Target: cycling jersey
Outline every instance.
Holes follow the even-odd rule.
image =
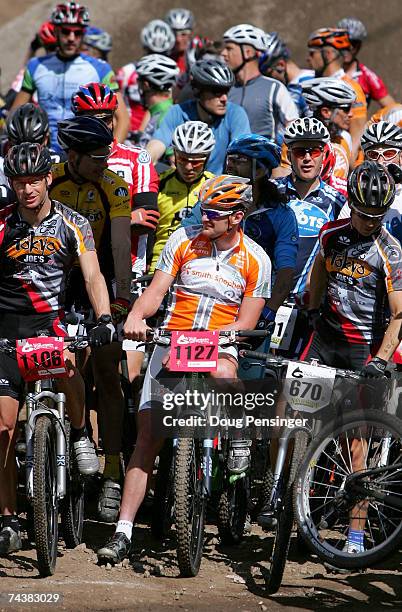
[[[243,84],[236,82],[229,92],[229,99],[232,103],[236,103],[244,108],[248,116],[251,128],[250,132],[260,134],[274,141],[278,134],[285,127],[287,123],[297,119],[299,115],[295,104],[290,94],[284,85],[278,81],[269,77],[260,75]]]
[[[16,196],[13,190],[9,188],[7,184],[0,184],[0,210],[1,210],[12,204],[16,202]],[[6,181],[7,183],[7,179],[5,179]]]
[[[203,228],[199,226],[177,229],[168,240],[155,268],[176,277],[170,299],[164,325],[167,329],[180,330],[210,330],[219,329],[235,321],[242,301],[244,297],[270,298],[271,262],[263,249],[240,231],[238,244],[227,251],[218,251],[214,243],[203,235]]]
[[[130,131],[138,131],[145,114],[146,110],[141,102],[138,85],[138,77],[134,63],[129,63],[118,70],[116,74],[116,80],[130,114]]]
[[[115,139],[112,149],[112,153],[108,160],[108,168],[125,180],[129,187],[131,196],[131,206],[133,210],[136,207],[135,196],[140,193],[158,193],[158,189],[159,179],[149,154],[146,150],[140,147],[121,145]],[[146,234],[138,235],[133,232],[131,239],[131,251],[133,271],[141,275],[145,273],[147,248],[147,240],[148,236]]]
[[[304,199],[300,199],[291,175],[275,180],[280,192],[289,197],[288,205],[295,212],[299,231],[299,246],[296,265],[293,293],[303,293],[305,289],[308,275],[319,246],[318,238],[320,230],[324,224],[337,218],[345,202],[345,198],[341,194],[321,180],[318,186],[307,194]]]
[[[210,127],[214,135],[216,143],[214,148],[207,162],[206,169],[214,174],[222,174],[227,148],[230,142],[236,138],[251,132],[248,118],[245,110],[238,105],[228,102],[226,113],[223,117],[218,117]],[[191,121],[200,120],[197,108],[197,101],[193,100],[189,100],[180,104],[174,104],[168,112],[161,123],[159,128],[154,133],[153,138],[160,141],[167,147],[171,144],[173,133],[177,126],[187,121]]]
[[[50,213],[38,226],[34,227],[24,221],[20,215],[16,204],[10,206],[0,212],[0,312],[23,314],[52,314],[57,315],[64,306],[66,279],[67,273],[76,258],[88,251],[95,251],[95,246],[91,226],[85,218],[59,202],[52,200]]]
[[[382,79],[373,71],[360,62],[356,60],[356,67],[352,74],[349,73],[352,78],[359,83],[366,97],[367,103],[368,105],[372,99],[378,101],[389,94],[389,93]]]
[[[214,176],[206,170],[193,184],[188,184],[181,180],[175,169],[171,169],[160,175],[160,181],[158,201],[158,208],[160,216],[157,228],[150,272],[153,273],[161,252],[169,237],[177,228],[183,219],[188,216],[192,208],[198,202],[198,194],[202,184],[208,179]]]
[[[386,327],[387,319],[388,293],[402,290],[402,272],[400,266],[402,255],[402,246],[383,226],[374,234],[368,237],[360,235],[352,225],[350,219],[343,219],[324,225],[321,231],[319,239],[321,255],[324,259],[327,273],[327,285],[326,300],[323,311],[322,320],[332,337],[340,338],[352,344],[371,344],[382,341]]]
[[[352,119],[365,118],[367,117],[367,103],[365,95],[360,85],[354,80],[347,75],[342,68],[331,75],[331,78],[337,78],[345,81],[349,85],[353,88],[356,94],[356,99],[352,106]]]
[[[366,125],[366,128],[372,124],[381,121],[388,121],[389,114],[393,112],[398,110],[402,111],[402,104],[398,103],[393,103],[379,109],[379,110],[371,116]]]
[[[140,137],[139,144],[144,148],[148,143],[154,136],[155,131],[158,129],[161,123],[172,106],[173,104],[173,98],[166,98],[166,99],[155,104],[149,107],[150,118],[142,133]],[[165,154],[169,154],[168,150]]]
[[[302,93],[302,88],[300,84],[294,83],[290,83],[286,86],[295,104],[298,111],[299,117],[305,117],[309,116],[309,108],[307,103]]]
[[[83,83],[99,82],[109,86],[113,90],[118,89],[114,74],[109,64],[103,61],[84,54],[80,54],[71,59],[63,59],[55,53],[43,56],[31,59],[27,64],[21,89],[31,95],[37,91],[39,105],[47,112],[49,119],[51,146],[58,151],[60,150],[57,140],[57,122],[74,116],[71,110],[71,97]]]
[[[130,196],[127,183],[109,169],[105,170],[101,181],[96,183],[86,182],[80,185],[73,180],[69,172],[67,163],[53,165],[52,169],[53,179],[49,192],[52,198],[56,198],[85,217],[92,226],[97,251],[103,242],[103,238],[109,226],[109,220],[118,217],[131,217]]]

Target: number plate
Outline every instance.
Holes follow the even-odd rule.
[[[214,331],[193,331],[187,332],[177,331],[173,331],[171,337],[170,368],[172,371],[189,372],[194,372],[201,371],[205,372],[216,371],[217,367],[219,333]]]
[[[297,316],[297,311],[294,307],[282,306],[278,310],[275,319],[275,328],[271,338],[270,347],[276,349],[280,348],[283,350],[288,350],[289,348]]]
[[[64,346],[64,341],[59,337],[39,337],[17,340],[16,345],[18,367],[24,380],[28,382],[35,381],[40,379],[59,378],[68,377],[68,372],[65,363],[63,350]]]
[[[326,406],[330,403],[336,374],[336,369],[311,364],[303,364],[295,362],[289,362],[287,369],[286,378],[284,388],[284,394],[289,405],[295,410],[299,410],[305,412],[314,412]]]

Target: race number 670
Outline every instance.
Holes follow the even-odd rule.
[[[312,400],[317,401],[320,399],[322,392],[322,388],[320,384],[316,383],[314,384],[310,382],[297,380],[293,380],[290,385],[289,390],[289,394],[294,397],[299,397],[304,398],[309,395]]]

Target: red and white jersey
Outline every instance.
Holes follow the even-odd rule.
[[[130,113],[130,130],[135,131],[139,130],[141,123],[146,111],[141,102],[138,87],[138,77],[134,63],[129,63],[118,70],[116,74],[116,80],[123,97]]]
[[[128,146],[114,141],[112,149],[112,153],[108,161],[108,168],[124,179],[130,188],[131,200],[131,207],[134,208],[134,195],[141,193],[158,193],[159,179],[149,154],[145,149],[137,146]],[[140,275],[145,273],[146,263],[147,235],[136,235],[132,233],[131,247],[132,263],[132,270]]]

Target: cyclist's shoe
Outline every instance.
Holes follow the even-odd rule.
[[[96,474],[99,470],[99,463],[93,443],[86,437],[73,443],[73,447],[79,472],[83,475],[89,475]]]
[[[119,483],[113,479],[107,477],[103,482],[98,501],[98,515],[100,520],[107,523],[113,523],[117,521],[120,508],[121,498],[121,487]]]
[[[270,504],[265,504],[261,509],[257,517],[257,523],[264,529],[273,529],[277,524],[277,519],[276,514],[273,510]]]
[[[343,552],[347,552],[349,554],[358,554],[366,551],[365,550],[364,544],[360,544],[355,542],[352,542],[348,540],[345,544],[343,550]]]
[[[250,447],[253,441],[249,440],[231,440],[230,445],[229,454],[227,464],[228,471],[232,474],[240,474],[248,470],[250,463]]]
[[[112,564],[119,563],[129,556],[131,549],[131,542],[123,532],[117,532],[112,537],[103,547],[99,549],[97,553],[98,561],[101,564],[109,563]]]
[[[8,526],[3,528],[0,532],[0,556],[6,555],[10,553],[19,551],[22,547],[22,542],[20,533]]]

